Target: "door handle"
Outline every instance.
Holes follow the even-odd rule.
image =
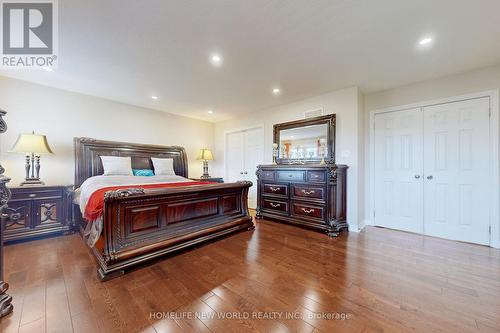
[[[313,190],[308,191],[306,190],[301,190],[302,193],[306,195],[314,194],[316,192]]]
[[[426,178],[429,180],[433,179],[433,176],[431,175],[427,176]]]
[[[245,171],[244,173],[245,175],[249,173]]]
[[[244,174],[242,173],[244,172],[240,172],[240,175]]]
[[[419,179],[420,177],[420,175],[415,175],[415,177],[414,175],[415,179]]]

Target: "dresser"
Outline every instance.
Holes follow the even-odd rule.
[[[325,232],[330,236],[337,236],[341,229],[348,228],[346,221],[346,177],[347,165],[323,164],[310,164],[308,165],[259,165],[257,171],[258,202],[256,212],[256,218],[264,218],[319,230]]]
[[[64,186],[23,186],[25,187],[11,187],[12,197],[3,213],[4,241],[15,241],[44,236],[63,233],[72,230],[72,226],[70,210],[71,204],[71,192],[69,188]]]

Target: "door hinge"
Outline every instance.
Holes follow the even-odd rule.
[[[489,234],[491,237],[491,224],[489,227]]]

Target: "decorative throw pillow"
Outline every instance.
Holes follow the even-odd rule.
[[[154,174],[153,170],[149,169],[132,169],[134,177],[135,176],[154,176]]]
[[[173,166],[173,159],[171,158],[151,158],[154,168],[154,174],[157,175],[175,175],[175,172]]]
[[[115,175],[133,175],[132,171],[131,162],[131,157],[106,156],[100,156],[103,165],[104,171],[104,176]]]

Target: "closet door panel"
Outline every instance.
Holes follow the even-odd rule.
[[[257,185],[256,170],[258,165],[263,163],[264,150],[264,136],[263,131],[261,128],[245,130],[245,162],[244,173],[245,179],[250,181],[254,184],[249,190],[249,207],[255,209],[257,204]]]
[[[422,113],[421,108],[379,114],[375,115],[375,224],[380,226],[419,233],[423,232],[423,194],[422,173],[423,169],[422,158],[423,153],[422,141]]]
[[[245,141],[245,137],[244,132],[235,132],[227,135],[226,148],[226,172],[227,182],[234,182],[244,180],[245,159],[245,153],[244,149]]]
[[[424,213],[424,234],[445,238],[483,244],[489,244],[489,204],[488,197],[489,159],[489,98],[476,99],[432,106],[424,108]]]

